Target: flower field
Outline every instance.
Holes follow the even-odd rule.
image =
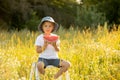
[[[103,28],[102,29],[99,25],[97,30],[92,30],[80,31],[77,29],[71,28],[68,30],[61,28],[60,29],[57,33],[60,37],[61,43],[61,49],[59,53],[58,53],[60,58],[67,60],[71,62],[71,66],[69,70],[69,72],[71,80],[120,80],[120,30],[111,32],[109,33],[106,27],[106,25],[105,24]],[[3,31],[0,32],[0,80],[29,80],[29,77],[31,66],[32,63],[37,61],[38,57],[38,55],[35,50],[35,45],[34,45],[36,38],[40,33],[38,32],[31,32],[27,30],[23,30],[21,31],[13,31],[9,32]],[[53,73],[57,71],[58,70],[53,71],[49,69],[47,70],[46,71],[46,79],[44,80],[52,80],[52,79],[49,73],[53,72]]]

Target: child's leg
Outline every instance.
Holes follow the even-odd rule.
[[[41,61],[40,60],[37,64],[38,70],[41,74],[45,74],[44,63]]]
[[[70,63],[66,61],[62,60],[60,63],[60,67],[61,66],[59,71],[55,74],[54,79],[57,79],[61,74],[62,76],[62,73],[67,71],[70,66]]]

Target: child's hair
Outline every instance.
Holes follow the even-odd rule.
[[[44,33],[43,29],[42,28],[42,24],[43,26],[44,22],[49,22],[54,23],[54,29],[51,31],[53,32],[58,30],[59,29],[59,25],[55,22],[53,18],[49,16],[47,16],[43,18],[42,19],[38,27],[38,30],[42,31]]]

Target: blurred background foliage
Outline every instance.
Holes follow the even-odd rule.
[[[120,24],[120,0],[82,0],[82,4],[80,4],[75,0],[0,0],[0,30],[20,30],[25,28],[31,30],[37,30],[37,27],[42,17],[46,16],[50,16],[54,18],[56,22],[57,22],[65,28],[67,29],[71,26],[81,28],[79,29],[84,29],[84,27],[97,28],[95,27],[99,24],[101,25],[105,23],[103,22],[107,22],[110,25],[116,24],[116,25]]]

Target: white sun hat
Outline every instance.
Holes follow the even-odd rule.
[[[57,31],[59,28],[58,22],[57,24],[52,17],[48,16],[44,17],[43,17],[38,27],[38,31],[39,30],[43,32],[42,28],[42,24],[47,21],[50,22],[54,23],[55,25],[55,27],[53,31],[51,32]]]

